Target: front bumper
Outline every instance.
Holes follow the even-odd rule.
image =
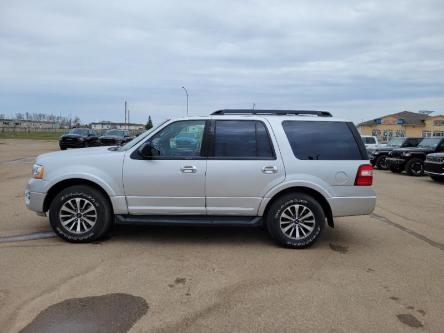
[[[63,141],[59,141],[59,144],[60,148],[81,148],[85,147],[85,141],[68,141],[70,142]]]
[[[46,185],[46,181],[34,179],[30,179],[27,184],[24,194],[25,207],[30,210],[34,211],[40,215],[44,214],[44,202],[46,195],[46,193],[44,189]]]
[[[427,174],[435,175],[440,176],[444,176],[444,163],[439,163],[427,161],[425,161],[424,164],[424,172]]]

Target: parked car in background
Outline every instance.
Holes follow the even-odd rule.
[[[430,153],[432,154],[428,154],[424,163],[424,170],[425,174],[429,175],[433,180],[437,181],[444,182],[444,153]]]
[[[115,129],[109,129],[101,136],[99,138],[100,145],[104,146],[121,145],[126,143],[132,140],[134,138],[129,135],[129,131],[127,130]]]
[[[416,147],[420,143],[423,138],[407,137],[397,137],[391,139],[385,146],[369,149],[367,149],[369,156],[370,161],[372,165],[378,169],[387,170],[388,166],[386,160],[388,153],[397,148],[412,147]]]
[[[399,173],[405,170],[408,175],[413,176],[422,176],[424,173],[424,161],[426,160],[426,156],[431,153],[444,152],[444,137],[427,137],[420,142],[416,148],[411,147],[409,148],[403,148],[395,149],[389,153],[386,159],[389,169],[395,173]]]
[[[364,144],[367,149],[372,148],[376,148],[380,145],[379,144],[378,140],[376,136],[361,136],[361,138]]]
[[[61,150],[65,150],[68,148],[80,148],[98,146],[99,144],[99,140],[97,135],[95,131],[91,129],[87,128],[72,128],[68,133],[61,136],[59,140],[59,146]]]
[[[377,200],[372,186],[373,176],[366,150],[353,123],[332,117],[330,113],[321,111],[269,110],[220,110],[207,117],[187,117],[168,121],[157,128],[146,132],[125,145],[111,149],[104,147],[39,155],[33,168],[33,175],[25,190],[25,205],[40,214],[48,213],[52,228],[59,237],[71,242],[90,242],[102,237],[108,233],[113,223],[129,224],[186,225],[212,225],[265,226],[274,240],[282,246],[293,248],[302,248],[312,245],[319,237],[326,223],[333,227],[334,217],[371,214]]]

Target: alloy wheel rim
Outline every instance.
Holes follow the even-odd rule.
[[[422,164],[418,162],[416,163],[414,163],[412,167],[412,171],[413,170],[415,174],[420,174],[422,171]]]
[[[93,228],[96,223],[97,219],[97,212],[95,207],[92,202],[84,198],[77,197],[79,198],[73,198],[65,202],[60,209],[59,214],[60,222],[64,228],[68,231],[72,233],[79,234],[83,234],[89,231]]]
[[[313,213],[307,206],[299,204],[295,204],[289,206],[281,213],[279,221],[281,230],[287,237],[292,239],[297,240],[303,239],[307,237],[312,233],[315,228],[315,217]]]

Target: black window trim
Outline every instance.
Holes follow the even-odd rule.
[[[252,160],[261,161],[276,160],[277,157],[273,141],[266,123],[262,120],[256,119],[210,119],[210,128],[208,132],[208,156],[208,160]],[[264,125],[269,142],[270,142],[272,155],[271,157],[218,157],[214,156],[215,129],[216,123],[218,121],[222,122],[233,121],[250,121],[259,122]]]
[[[145,140],[139,144],[138,144],[136,149],[131,153],[130,158],[137,160],[206,160],[208,155],[207,156],[208,148],[206,144],[207,133],[210,125],[210,119],[185,119],[183,120],[179,120],[170,122],[161,128],[157,131],[153,133]],[[154,156],[150,158],[146,158],[141,156],[138,151],[141,146],[146,143],[151,141],[151,138],[167,127],[175,123],[182,122],[188,122],[191,121],[204,121],[204,131],[202,140],[202,144],[200,154],[200,156],[186,157],[172,157],[164,156],[166,157],[158,156]]]
[[[358,147],[359,152],[362,160],[369,160],[368,156],[367,151],[359,133],[356,128],[352,122],[336,121],[325,121],[328,123],[345,123],[350,131]],[[287,122],[298,122],[298,120],[287,120],[289,119],[281,121],[281,125],[283,130],[285,133],[284,124]],[[288,136],[285,132],[289,145],[291,146],[291,144],[289,140]],[[303,160],[304,159],[299,159],[293,152],[293,156],[297,159],[299,160]],[[312,161],[332,161],[330,160],[309,160]],[[323,121],[316,120],[312,122],[317,122],[319,123]]]

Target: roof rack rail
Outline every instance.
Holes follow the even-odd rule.
[[[224,109],[218,110],[210,114],[212,115],[240,114],[275,115],[314,115],[320,117],[332,117],[332,113],[325,111],[320,111],[298,110],[270,110],[248,109]]]

